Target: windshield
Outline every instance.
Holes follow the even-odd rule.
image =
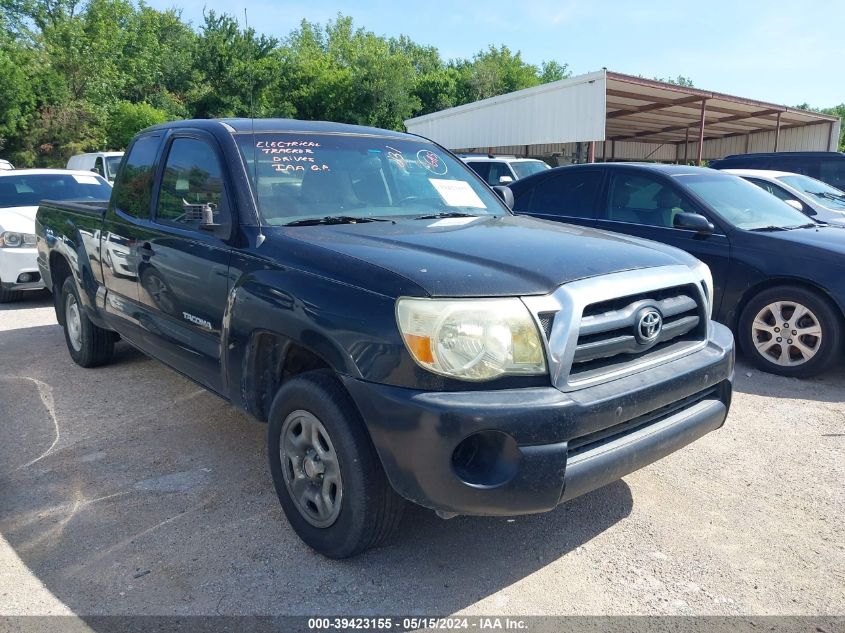
[[[807,225],[810,221],[807,216],[759,187],[737,176],[722,174],[681,174],[674,177],[682,184],[696,194],[712,207],[728,222],[738,228],[748,230],[771,228],[789,228]]]
[[[778,180],[788,185],[813,197],[821,205],[836,211],[845,211],[845,192],[842,191],[823,182],[807,176],[801,175],[778,176]]]
[[[532,160],[530,161],[526,161],[514,162],[510,164],[518,178],[521,179],[533,174],[546,170],[551,168],[545,162],[538,160]]]
[[[44,199],[63,201],[72,200],[108,200],[112,190],[111,186],[101,177],[95,174],[79,175],[68,173],[57,174],[11,175],[0,177],[0,207],[5,208],[9,207],[36,206]]]
[[[110,156],[105,158],[107,172],[106,177],[110,180],[114,180],[118,170],[119,165],[122,159],[122,156]]]
[[[263,223],[275,226],[312,219],[341,216],[345,218],[416,217],[425,214],[503,215],[508,212],[496,195],[483,185],[469,168],[430,143],[382,137],[323,134],[261,133],[255,135],[243,134],[236,137],[257,193],[260,214]],[[252,166],[257,158],[257,170]]]

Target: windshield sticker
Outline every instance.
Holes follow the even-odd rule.
[[[429,181],[436,190],[447,206],[460,207],[487,208],[468,182],[457,180],[438,179],[430,178]]]
[[[331,171],[330,167],[319,160],[315,153],[315,148],[320,148],[320,144],[312,141],[257,141],[255,146],[261,153],[270,157],[270,165],[276,172],[289,173],[310,171],[315,172],[324,172]]]
[[[88,176],[86,175],[82,176],[74,175],[73,177],[78,184],[87,184],[98,185],[99,183],[98,179],[94,176]]]
[[[445,175],[447,172],[447,166],[444,160],[433,151],[424,149],[417,152],[417,163],[426,170],[436,175]]]
[[[284,141],[281,140],[277,141],[256,141],[256,149],[275,149],[298,148],[320,148],[320,143],[312,141],[296,141],[298,140]]]
[[[397,149],[390,146],[385,146],[388,150],[386,154],[387,158],[396,164],[399,168],[404,170],[406,167],[406,161],[401,151]]]

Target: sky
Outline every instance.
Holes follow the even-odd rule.
[[[674,77],[682,75],[693,80],[695,87],[790,106],[806,103],[820,108],[845,103],[845,0],[746,0],[694,2],[679,0],[522,0],[477,2],[472,0],[369,0],[356,2],[267,0],[147,0],[150,7],[182,9],[182,17],[197,26],[201,21],[204,7],[242,19],[246,7],[250,25],[258,31],[282,39],[304,19],[324,24],[341,13],[353,17],[356,26],[386,36],[406,35],[419,44],[436,46],[444,59],[467,58],[490,45],[504,45],[521,52],[524,60],[535,65],[550,59],[567,64],[575,75],[602,69],[648,77]]]

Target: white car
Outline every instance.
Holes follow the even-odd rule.
[[[519,179],[550,168],[548,164],[541,160],[528,158],[518,158],[514,156],[487,156],[461,155],[460,158],[491,186],[507,185]]]
[[[110,199],[111,187],[105,179],[91,172],[48,169],[22,169],[10,171],[0,171],[0,303],[15,301],[23,297],[24,291],[44,289],[37,263],[35,228],[35,214],[41,199],[68,201],[73,200],[85,201]]]
[[[14,167],[8,160],[0,159],[0,170],[12,170],[15,168]]]
[[[118,167],[125,152],[117,151],[111,152],[98,152],[79,154],[71,157],[67,164],[67,169],[94,172],[105,178],[113,184]]]
[[[845,192],[821,181],[805,175],[779,171],[744,169],[725,169],[721,171],[739,176],[760,187],[816,220],[845,226]]]

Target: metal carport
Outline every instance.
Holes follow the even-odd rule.
[[[837,150],[840,120],[832,116],[720,93],[675,85],[603,70],[487,99],[410,119],[405,122],[408,131],[426,136],[455,151],[476,151],[553,158],[562,163],[572,160],[650,160],[681,162],[720,158],[728,154],[761,151]]]

